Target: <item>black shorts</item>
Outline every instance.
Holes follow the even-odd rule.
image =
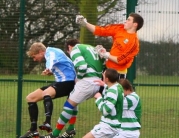
[[[67,81],[63,82],[55,82],[49,85],[41,87],[41,88],[39,89],[44,90],[51,86],[52,87],[55,89],[56,93],[55,97],[53,99],[66,96],[69,96],[70,92],[74,89],[75,81]]]
[[[119,74],[119,79],[126,79],[126,74]]]

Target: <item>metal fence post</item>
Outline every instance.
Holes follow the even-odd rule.
[[[127,78],[133,85],[133,82],[136,76],[136,66],[135,68],[136,64],[136,58],[134,58],[134,60],[131,66],[128,70],[127,77]],[[127,4],[126,8],[127,6],[126,10],[127,14],[126,13],[126,18],[128,18],[128,17],[131,12],[135,12],[135,6],[137,5],[137,1],[139,0],[127,0]]]
[[[22,89],[23,73],[23,53],[24,37],[24,21],[25,5],[25,0],[21,0],[20,3],[20,20],[19,37],[19,51],[18,68],[18,85],[17,92],[18,90],[17,99],[17,105],[16,126],[16,137],[19,138],[21,131],[21,116],[22,112],[21,114],[22,108]]]

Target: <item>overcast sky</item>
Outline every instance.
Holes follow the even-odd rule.
[[[179,0],[147,0],[151,3],[148,4],[144,3],[144,0],[139,0],[139,4],[136,8],[136,12],[140,14],[144,17],[145,22],[143,28],[138,32],[139,36],[139,38],[148,41],[152,41],[154,42],[162,40],[168,41],[168,39],[171,40],[179,42]]]

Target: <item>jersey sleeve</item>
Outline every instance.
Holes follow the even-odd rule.
[[[94,35],[103,36],[114,36],[116,34],[116,30],[120,31],[120,29],[121,29],[125,26],[122,24],[112,24],[108,25],[103,27],[104,26],[95,26],[95,28]]]
[[[106,93],[106,94],[105,98],[103,98],[101,97],[96,100],[96,104],[98,108],[104,116],[106,116],[110,114],[111,114],[112,109],[115,108],[115,105],[117,101],[117,97],[119,96],[116,95],[116,91],[113,89],[108,89]]]
[[[87,63],[86,63],[84,58],[81,53],[80,48],[79,50],[78,46],[74,46],[76,47],[73,47],[72,52],[70,54],[72,60],[77,73],[77,78],[80,79],[85,75],[87,68]]]
[[[138,103],[138,99],[136,99],[136,97],[132,95],[126,95],[128,96],[124,97],[123,105],[123,109],[126,110],[130,110],[128,109],[132,110],[136,108],[132,108],[132,107],[137,104],[135,103]]]

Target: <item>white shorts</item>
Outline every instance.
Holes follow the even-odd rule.
[[[93,129],[91,131],[92,135],[96,138],[112,138],[121,130],[118,128],[113,128],[109,125],[105,123],[101,122],[99,124],[95,125]]]
[[[94,80],[99,80],[100,78],[95,77],[91,77],[89,78],[85,78],[77,81],[75,85],[74,89],[70,94],[69,99],[79,104],[79,103],[83,102],[83,101],[88,99],[94,97],[94,96],[99,90],[100,86],[95,83],[94,84]]]
[[[125,130],[120,130],[120,132],[112,138],[139,138],[140,134],[140,131],[139,130],[131,131],[127,130],[123,131]]]

